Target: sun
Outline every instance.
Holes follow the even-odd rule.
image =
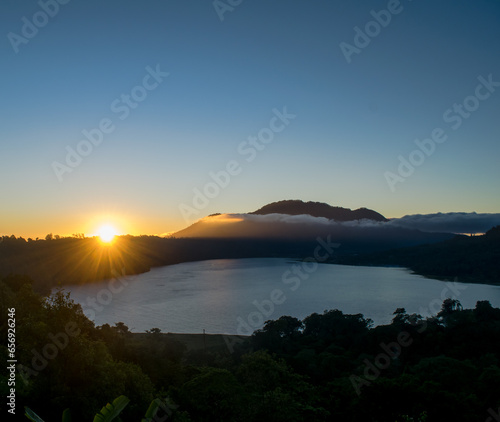
[[[111,243],[118,234],[117,231],[112,225],[107,224],[102,226],[98,229],[97,234],[101,242],[107,244]]]

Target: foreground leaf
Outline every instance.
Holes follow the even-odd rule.
[[[145,415],[145,416],[142,420],[142,422],[152,422],[156,415],[159,409],[163,406],[163,402],[158,398],[155,398],[151,403]]]
[[[26,405],[25,410],[25,414],[31,421],[36,422],[44,422],[37,414],[28,407]]]
[[[94,422],[109,422],[116,418],[121,412],[128,404],[130,400],[126,396],[122,395],[115,399],[113,403],[109,403],[101,409],[100,413],[96,414],[94,418]]]

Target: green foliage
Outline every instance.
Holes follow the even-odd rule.
[[[407,415],[402,415],[401,418],[396,421],[397,422],[426,422],[428,418],[427,416],[427,412],[423,411],[420,415],[415,418]]]
[[[211,368],[202,368],[197,375],[183,385],[178,391],[176,397],[180,407],[184,407],[190,409],[190,415],[196,420],[214,421],[227,420],[238,420],[238,416],[241,412],[243,401],[242,388],[239,384],[235,376],[229,371],[225,369]]]
[[[44,422],[37,414],[28,407],[25,407],[25,414],[28,418],[34,422]],[[66,409],[63,411],[62,418],[62,422],[70,422],[72,421],[70,409]]]
[[[138,417],[146,405],[150,403],[154,396],[154,386],[138,365],[114,359],[105,343],[99,340],[94,324],[85,317],[80,306],[74,303],[64,291],[58,291],[46,298],[41,297],[33,291],[29,283],[23,284],[17,291],[12,291],[7,284],[0,281],[0,311],[7,316],[7,308],[16,307],[16,356],[19,363],[16,384],[18,406],[29,406],[50,420],[60,417],[61,409],[71,408],[75,417],[89,420],[94,414],[103,400],[109,400],[124,393],[135,401],[129,412]],[[7,333],[6,325],[0,324],[1,345],[0,350],[4,350]]]
[[[36,422],[43,420],[30,409],[35,409],[47,420],[59,420],[62,409],[71,409],[75,422],[88,421],[98,413],[96,421],[115,420],[151,422],[167,417],[168,422],[209,421],[328,421],[333,420],[357,422],[365,421],[430,422],[448,420],[462,422],[487,419],[487,409],[498,409],[500,393],[500,311],[486,301],[479,301],[474,309],[463,309],[457,300],[445,300],[437,316],[425,319],[417,315],[410,315],[402,308],[396,309],[391,325],[373,327],[361,314],[349,315],[334,309],[300,319],[287,316],[271,321],[245,341],[236,353],[230,354],[223,339],[207,335],[205,344],[202,336],[165,334],[153,329],[146,333],[131,333],[125,324],[94,326],[65,292],[61,290],[48,297],[41,297],[33,291],[31,282],[15,282],[15,276],[5,282],[0,280],[0,310],[5,316],[9,307],[16,307],[17,353],[19,361],[31,371],[35,352],[43,358],[47,344],[58,341],[57,355],[46,359],[46,365],[24,379],[17,375],[17,398],[19,407],[25,407],[27,418]],[[0,358],[6,359],[6,324],[0,324]],[[67,323],[74,321],[79,335],[64,337]],[[402,332],[411,341],[409,345],[395,347]],[[364,380],[357,394],[352,381],[352,375]],[[159,400],[153,397],[171,397],[176,402]],[[2,375],[0,379],[3,395],[6,378]],[[64,411],[64,421],[69,420],[69,411]],[[384,358],[391,350],[398,355]],[[99,412],[104,401],[110,403]]]
[[[153,422],[153,421],[161,407],[162,407],[163,403],[160,399],[156,398],[151,403],[146,413],[144,419],[143,417],[142,422]]]
[[[71,412],[70,409],[65,409],[63,412],[62,418],[62,422],[72,422]]]
[[[99,413],[94,417],[93,422],[110,422],[114,419],[117,418],[122,411],[128,404],[130,400],[125,396],[122,395],[117,398],[111,403],[109,403],[101,409]]]
[[[95,416],[93,420],[95,422],[110,422],[115,419],[121,420],[119,416],[120,414],[128,404],[130,400],[123,395],[118,397],[111,403],[106,404]],[[169,410],[165,402],[157,398],[152,401],[142,421],[143,422],[154,422],[158,415],[160,409],[165,409]],[[25,407],[25,415],[34,422],[44,422],[37,414],[28,407]],[[71,413],[69,409],[64,409],[62,417],[62,422],[72,422]]]
[[[25,407],[25,414],[31,421],[36,422],[44,422],[38,415],[29,408],[27,407]]]

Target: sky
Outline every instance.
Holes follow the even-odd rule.
[[[369,207],[392,219],[410,214],[459,212],[500,213],[500,42],[500,3],[496,0],[462,1],[457,0],[321,1],[285,0],[155,1],[5,0],[0,3],[0,181],[0,235],[42,237],[49,233],[68,235],[75,233],[93,234],[102,223],[112,223],[121,234],[162,234],[177,231],[212,213],[241,213],[253,211],[268,203],[285,199],[323,202],[348,208]]]

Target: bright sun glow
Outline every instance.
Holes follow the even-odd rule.
[[[100,239],[103,243],[108,243],[112,242],[116,235],[118,234],[116,230],[113,226],[109,225],[103,225],[98,229],[98,233],[97,233]]]

